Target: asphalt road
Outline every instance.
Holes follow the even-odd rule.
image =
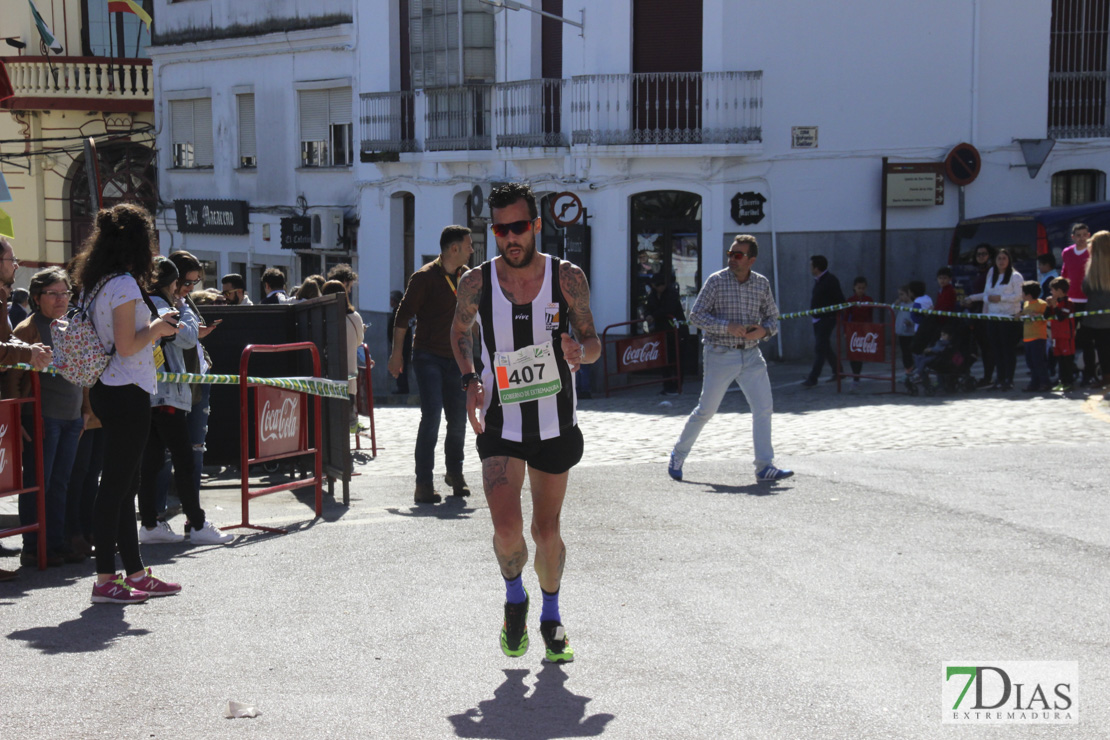
[[[490,547],[491,526],[481,495],[432,507],[413,507],[408,456],[418,411],[410,408],[379,409],[380,456],[361,465],[348,509],[329,500],[323,520],[312,522],[308,497],[281,493],[254,502],[253,521],[292,527],[288,535],[244,533],[229,547],[148,546],[143,554],[159,574],[185,584],[183,594],[127,608],[90,604],[91,565],[22,572],[20,581],[0,585],[0,738],[115,737],[650,738],[1106,737],[1110,732],[1110,621],[1103,606],[1110,600],[1105,404],[1095,398],[1027,399],[972,396],[911,401],[894,396],[837,397],[826,387],[804,394],[784,371],[774,374],[778,456],[798,474],[780,485],[757,484],[751,475],[749,426],[739,394],[732,394],[686,465],[686,482],[674,483],[665,475],[665,453],[695,399],[640,396],[581,404],[587,457],[573,475],[562,524],[569,554],[560,605],[577,661],[561,668],[542,664],[536,598],[530,620],[534,646],[522,659],[505,658],[498,647],[503,587]],[[1035,727],[942,725],[942,663],[954,660],[1078,660],[1077,724]],[[205,490],[206,509],[219,525],[238,521],[237,493],[231,481],[213,482]],[[224,719],[228,699],[255,706],[262,714],[254,719]],[[525,585],[538,596],[534,572],[525,570]],[[940,433],[938,418],[962,432]]]

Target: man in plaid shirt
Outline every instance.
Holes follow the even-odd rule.
[[[683,431],[670,456],[668,472],[674,480],[682,480],[682,466],[703,427],[716,412],[729,386],[735,380],[746,397],[752,413],[756,476],[759,481],[776,481],[792,476],[794,471],[776,468],[771,438],[772,398],[766,363],[758,347],[759,342],[777,334],[779,313],[766,277],[751,270],[758,253],[758,246],[754,235],[738,235],[728,250],[728,267],[713,274],[706,280],[689,315],[689,321],[703,331],[704,357],[703,387],[698,405],[688,419]]]

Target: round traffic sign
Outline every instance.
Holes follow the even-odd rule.
[[[582,217],[583,206],[581,201],[577,195],[568,191],[557,194],[550,199],[550,208],[553,221],[560,228],[576,223]]]
[[[945,160],[945,171],[948,178],[957,185],[964,186],[974,181],[980,173],[982,162],[981,156],[976,147],[968,143],[960,143],[950,151]]]
[[[470,198],[470,209],[473,217],[479,217],[482,213],[484,201],[484,195],[481,186],[476,184],[472,190]]]

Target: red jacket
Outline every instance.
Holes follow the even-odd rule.
[[[1046,310],[1045,315],[1051,319],[1049,329],[1053,343],[1053,356],[1071,356],[1075,354],[1075,320],[1072,316],[1074,305],[1070,299],[1066,297],[1057,301],[1057,305]]]
[[[857,322],[868,323],[873,321],[874,311],[872,307],[852,307],[845,310],[845,320],[849,322]],[[846,302],[852,303],[867,302],[874,302],[870,296],[865,295],[861,297],[854,293],[846,298]]]
[[[951,311],[953,312],[958,310],[957,295],[955,288],[950,283],[941,289],[934,306],[934,310],[941,311]]]

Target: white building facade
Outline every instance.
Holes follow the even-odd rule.
[[[690,301],[706,275],[725,266],[724,249],[736,233],[754,233],[761,244],[755,269],[771,277],[783,312],[807,308],[810,294],[809,255],[824,253],[847,288],[855,274],[869,277],[872,294],[892,298],[896,286],[914,277],[929,281],[946,259],[951,232],[960,217],[1105,199],[1104,173],[1110,168],[1110,129],[1106,128],[1107,4],[1072,0],[949,0],[912,4],[862,0],[845,7],[790,0],[774,4],[712,0],[615,0],[599,3],[535,0],[523,4],[571,23],[478,0],[334,0],[234,3],[229,0],[159,1],[154,58],[162,201],[245,201],[246,234],[184,233],[168,212],[163,239],[234,271],[284,266],[294,281],[335,261],[351,261],[360,273],[358,305],[366,313],[388,313],[390,290],[403,289],[410,272],[437,253],[440,229],[456,222],[474,229],[477,257],[494,255],[486,208],[475,198],[499,182],[524,179],[545,198],[543,248],[585,263],[593,285],[594,312],[599,329],[635,318],[651,275],[667,273]],[[940,165],[953,147],[966,141],[981,153],[982,171],[964,190],[946,179],[942,204],[887,209],[886,286],[879,286],[882,162]],[[281,249],[281,220],[321,215],[320,239]],[[784,321],[780,350],[786,358],[807,355],[811,346],[807,321]],[[557,229],[548,206],[562,192],[576,196],[588,218]],[[255,164],[243,161],[243,99],[253,94]],[[1057,141],[1034,178],[1018,141]],[[182,124],[211,128],[211,154],[201,136],[192,143],[173,133],[176,109]],[[384,328],[370,336],[373,354],[384,357]],[[578,208],[566,195],[555,202],[564,217]]]

